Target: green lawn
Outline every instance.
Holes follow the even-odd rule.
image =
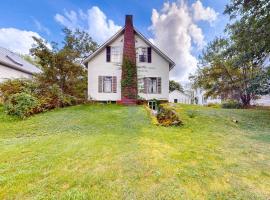
[[[115,105],[84,105],[60,109],[37,115],[26,120],[20,120],[5,115],[0,106],[0,199],[148,199],[269,199],[270,195],[270,110],[227,110],[183,105],[179,105],[177,109],[185,124],[181,127],[174,127],[168,128],[152,125],[143,107],[127,107]],[[187,114],[191,110],[196,110],[196,118],[189,118]],[[239,120],[239,124],[232,122],[232,118]]]

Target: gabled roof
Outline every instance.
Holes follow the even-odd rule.
[[[88,62],[101,52],[107,46],[117,39],[124,31],[125,27],[122,27],[119,31],[108,40],[104,43],[94,52],[83,61],[83,64],[86,64]],[[164,53],[157,47],[153,44],[142,34],[134,27],[134,30],[137,35],[148,45],[153,48],[156,52],[157,53],[167,61],[169,62],[170,71],[175,65],[175,63]]]
[[[177,90],[174,90],[170,92],[169,93],[169,94],[176,93],[184,95],[190,97],[190,95],[185,93],[186,92],[179,91],[181,90],[175,89]]]
[[[19,71],[29,74],[40,73],[41,71],[39,68],[26,61],[17,54],[5,48],[1,47],[0,48],[0,64],[1,64],[7,67],[12,68]]]

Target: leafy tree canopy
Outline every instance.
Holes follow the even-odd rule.
[[[180,83],[173,80],[170,80],[169,83],[169,91],[171,92],[175,90],[180,90],[178,91],[184,92],[184,90],[181,84]]]
[[[270,2],[266,0],[231,0],[230,4],[226,6],[225,13],[226,14],[230,15],[231,22],[226,29],[228,38],[217,38],[212,41],[203,52],[201,59],[201,66],[198,70],[196,75],[192,78],[195,85],[204,88],[207,96],[215,96],[219,95],[224,98],[236,99],[244,105],[249,105],[251,99],[256,98],[257,95],[262,95],[270,93],[269,57],[270,55]]]
[[[74,31],[74,32],[66,28],[62,30],[64,34],[64,40],[61,49],[57,43],[51,43],[52,49],[48,48],[47,43],[39,38],[33,37],[35,42],[34,46],[30,51],[35,58],[42,69],[43,73],[36,75],[36,78],[41,84],[44,88],[49,87],[55,84],[60,87],[64,94],[68,94],[77,97],[83,98],[85,95],[85,91],[87,87],[87,76],[85,67],[81,63],[86,57],[97,49],[97,43],[93,41],[89,34],[83,31],[78,30]]]

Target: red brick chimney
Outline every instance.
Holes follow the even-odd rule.
[[[133,16],[131,15],[126,15],[125,22],[124,36],[123,57],[123,64],[125,63],[124,60],[128,60],[132,63],[135,68],[133,74],[132,72],[133,81],[132,79],[133,84],[132,85],[126,86],[122,84],[122,88],[121,101],[124,104],[128,105],[132,104],[136,104],[137,96],[137,77],[136,58],[135,41],[135,37],[133,25]],[[122,80],[125,80],[127,77],[128,71],[126,67],[122,66]]]

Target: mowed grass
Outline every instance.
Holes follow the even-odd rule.
[[[34,116],[25,120],[21,120],[5,115],[0,106],[0,199],[166,199],[270,199],[270,110],[228,110],[186,105],[177,105],[177,109],[185,124],[181,127],[172,127],[168,128],[152,125],[144,108],[140,106],[134,107],[127,107],[116,105],[82,105],[52,111]],[[191,110],[196,113],[194,119],[188,116]],[[234,123],[231,119],[237,119],[240,123]]]

